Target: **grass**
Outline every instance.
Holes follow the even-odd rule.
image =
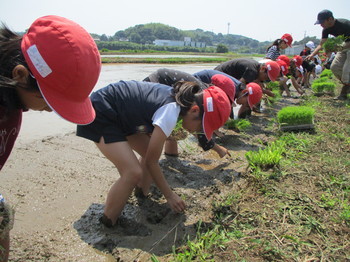
[[[269,143],[263,148],[250,154],[252,160],[254,154],[269,155],[269,152],[278,152],[279,156],[273,167],[264,170],[256,164],[251,165],[248,158],[250,168],[246,170],[244,184],[229,191],[212,204],[212,216],[210,221],[198,227],[196,238],[188,241],[181,247],[173,250],[173,254],[159,261],[342,261],[350,261],[350,178],[349,174],[350,166],[350,101],[343,102],[335,101],[328,97],[309,97],[303,98],[301,106],[312,106],[315,110],[315,119],[318,123],[314,134],[301,132],[295,133],[288,133],[274,132],[274,141]]]

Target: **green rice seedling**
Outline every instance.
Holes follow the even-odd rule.
[[[239,119],[233,120],[235,119],[229,119],[225,124],[225,125],[228,129],[242,131],[246,130],[251,127],[251,124],[249,120],[245,119]]]
[[[182,127],[182,124],[183,120],[181,119],[177,121],[176,125],[171,134],[171,138],[175,139],[176,140],[182,140],[186,138],[188,134],[186,130]]]
[[[326,78],[327,80],[327,78],[332,79],[334,75],[333,76],[333,72],[329,69],[324,69],[320,75],[320,79]]]
[[[334,93],[334,92],[336,85],[335,83],[331,82],[322,82],[317,83],[313,82],[311,87],[314,92],[317,93],[327,92],[330,93]]]
[[[277,81],[270,81],[272,82],[268,82],[266,85],[266,88],[270,90],[279,90],[279,82]]]
[[[281,98],[279,82],[276,81],[272,82],[273,81],[266,83],[266,88],[272,92],[275,96],[274,97],[270,97],[270,96],[265,99],[266,103],[270,105],[271,104],[275,103],[277,101]]]
[[[315,79],[312,83],[319,83],[330,82],[330,80],[326,77],[323,77]]]
[[[294,125],[309,124],[313,124],[313,122],[315,111],[313,108],[304,106],[290,106],[282,109],[278,112],[277,116],[278,122],[282,125]]]
[[[346,39],[347,38],[343,35],[342,35],[335,37],[327,38],[326,42],[323,45],[323,47],[326,53],[331,52],[337,52],[342,50],[342,46]]]
[[[213,259],[212,250],[214,248],[224,250],[226,245],[230,241],[229,237],[225,231],[223,231],[219,225],[215,225],[214,228],[204,233],[198,231],[196,238],[192,241],[188,239],[186,249],[177,251],[173,247],[173,253],[174,261],[216,261]]]
[[[276,141],[268,145],[265,149],[261,149],[261,148],[257,151],[250,151],[245,154],[246,158],[248,161],[250,167],[255,170],[259,170],[260,167],[263,170],[267,170],[276,166],[278,166],[282,158],[282,155],[285,151],[285,143],[282,141]]]

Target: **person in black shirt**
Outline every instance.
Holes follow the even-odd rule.
[[[275,81],[279,78],[281,74],[281,70],[277,62],[267,59],[261,60],[259,62],[253,59],[241,58],[233,59],[218,65],[213,69],[215,70],[223,72],[235,78],[245,85],[251,82],[254,82],[260,85],[264,94],[268,95],[273,97],[274,95],[271,91],[265,88],[264,82]]]
[[[320,24],[323,29],[322,32],[322,38],[320,44],[316,48],[307,58],[311,60],[322,48],[322,45],[327,41],[328,35],[332,35],[336,37],[343,35],[346,39],[342,51],[337,52],[336,56],[333,61],[330,68],[334,74],[343,84],[343,86],[339,96],[335,99],[345,100],[350,92],[350,21],[346,19],[335,19],[331,11],[327,10],[322,10],[318,15],[317,20],[315,24]]]

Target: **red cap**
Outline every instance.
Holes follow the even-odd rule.
[[[224,91],[220,88],[216,86],[211,86],[203,91],[203,106],[204,110],[203,119],[202,123],[204,132],[208,140],[210,140],[214,131],[218,129],[225,124],[229,117],[231,112],[231,105],[229,100],[227,96]]]
[[[295,63],[297,66],[298,67],[300,67],[302,64],[303,60],[301,56],[297,55],[295,55],[292,59]]]
[[[231,103],[231,105],[234,100],[236,90],[235,85],[235,84],[232,79],[231,79],[225,75],[217,74],[211,77],[211,83],[216,86],[220,88],[225,92],[229,99]]]
[[[253,106],[259,102],[261,102],[260,101],[262,97],[262,89],[259,84],[252,82],[246,85],[246,89],[248,93],[248,103],[251,109],[253,108]]]
[[[99,52],[94,41],[88,32],[80,26],[74,22],[65,18],[57,16],[46,16],[37,19],[30,27],[27,32],[23,37],[21,45],[23,54],[31,72],[37,81],[40,90],[48,105],[63,118],[77,124],[87,124],[93,121],[95,117],[95,112],[90,101],[89,96],[97,81],[101,70],[101,62]]]
[[[277,77],[279,77],[281,69],[280,68],[276,61],[268,60],[267,60],[264,62],[267,69],[268,76],[271,81],[276,81]]]
[[[292,46],[293,38],[290,34],[287,33],[285,34],[280,38],[285,41],[288,46],[290,47]]]
[[[287,65],[288,66],[290,66],[290,60],[288,56],[284,55],[280,55],[280,57],[279,55],[276,61],[280,60],[284,61]]]
[[[282,74],[285,75],[288,73],[288,67],[286,63],[282,60],[276,60],[276,61],[279,65],[281,69]]]

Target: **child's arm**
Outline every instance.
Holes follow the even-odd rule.
[[[260,85],[260,86],[264,95],[265,93],[266,95],[271,97],[275,97],[275,95],[272,91],[267,88],[266,87],[264,83],[260,81],[253,81],[255,82]]]
[[[226,150],[226,148],[215,143],[214,147],[212,148],[220,157],[221,158],[225,156],[226,154],[230,156],[231,156],[228,150],[227,148]]]
[[[159,165],[159,161],[163,148],[163,146],[167,137],[161,129],[160,127],[156,126],[153,131],[151,137],[147,150],[145,158],[145,165],[147,169],[151,175],[155,183],[159,189],[165,197],[172,210],[179,212],[183,212],[185,208],[185,204],[183,200],[174,192],[172,190],[167,182],[161,169]]]

